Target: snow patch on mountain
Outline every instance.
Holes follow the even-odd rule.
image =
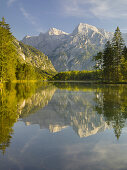
[[[50,28],[48,32],[49,35],[67,35],[69,34],[65,32],[55,28]]]

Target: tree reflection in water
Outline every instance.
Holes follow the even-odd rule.
[[[96,110],[98,114],[103,114],[106,119],[107,124],[112,126],[114,130],[115,136],[116,136],[118,140],[121,134],[122,130],[122,129],[125,125],[125,124],[127,117],[127,89],[126,85],[105,85],[100,89],[100,93],[99,91],[96,91],[96,96],[95,100],[96,104],[95,109]]]
[[[46,98],[49,98],[50,101],[50,95],[48,94],[49,90],[47,92],[46,89],[52,89],[52,87],[50,84],[44,83],[19,83],[17,84],[5,84],[3,89],[0,89],[0,151],[1,149],[4,154],[6,147],[9,147],[10,143],[10,141],[14,132],[13,129],[14,124],[15,124],[22,115],[27,115],[28,113],[30,114],[31,112],[34,113],[34,111],[33,109],[35,105],[39,110],[39,106],[40,107],[44,107],[47,103],[46,103],[48,99],[46,101]],[[44,92],[43,93],[43,95],[41,94],[42,105],[40,106],[40,103],[38,103],[39,105],[37,106],[37,103],[32,103],[31,98],[35,99],[36,102],[35,94],[40,94],[40,92]],[[27,107],[27,110],[23,110],[23,109],[25,105],[29,105],[29,107]],[[53,90],[54,92],[54,87]]]

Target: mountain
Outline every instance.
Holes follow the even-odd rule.
[[[56,72],[56,71],[51,62],[52,61],[47,58],[49,57],[45,55],[45,54],[31,46],[23,44],[22,42],[19,42],[19,44],[23,53],[25,56],[25,61],[31,65],[38,68],[38,69],[49,72]]]
[[[29,36],[25,36],[23,40],[21,41],[25,44],[30,45],[41,51],[43,51],[46,55],[51,56],[52,56],[52,53],[57,47],[62,45],[65,40],[66,42],[66,40],[68,36],[68,34],[55,28],[50,28],[48,32],[44,33],[40,33],[39,36],[35,36],[31,37]],[[51,58],[53,57],[49,57]]]
[[[68,33],[67,33],[55,28],[50,28],[48,32],[49,35],[68,35]]]
[[[56,71],[53,65],[52,64],[50,59],[48,59],[48,58],[45,54],[33,47],[25,44],[21,42],[18,42],[15,38],[15,42],[14,43],[17,49],[18,54],[20,63],[26,63],[32,66],[37,69],[38,72],[41,73],[45,74],[45,76],[49,74],[53,74],[57,72]]]
[[[22,42],[29,45],[33,46],[41,51],[43,51],[51,60],[54,66],[57,71],[74,70],[88,70],[92,69],[93,64],[92,58],[97,52],[102,50],[106,42],[106,41],[111,39],[113,35],[113,33],[105,31],[104,29],[99,29],[94,26],[83,23],[80,23],[74,30],[73,32],[69,34],[55,28],[53,28],[49,29],[49,31],[45,33],[41,33],[37,36],[27,36],[23,38]]]

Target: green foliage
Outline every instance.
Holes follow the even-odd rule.
[[[121,65],[121,61],[123,52],[124,44],[124,43],[120,30],[118,26],[117,29],[115,31],[114,36],[112,40],[113,56],[114,56],[113,58],[114,74],[114,80],[117,81],[122,80],[120,79],[121,75],[121,69],[120,71],[121,67],[120,69]]]
[[[16,71],[16,76],[17,80],[36,80],[36,75],[34,67],[30,66],[29,64],[25,63],[24,64],[18,63]]]
[[[52,79],[53,80],[57,80],[66,81],[71,80],[75,81],[76,79],[76,81],[91,80],[97,80],[101,79],[101,72],[99,71],[97,71],[98,73],[98,77],[96,77],[96,71],[85,71],[85,70],[83,71],[71,71],[61,72],[55,75]]]
[[[105,48],[103,54],[102,55],[103,59],[102,63],[103,61],[102,65],[103,71],[103,79],[105,80],[109,80],[107,81],[111,80],[114,75],[112,74],[114,73],[113,70],[114,69],[113,66],[114,66],[113,63],[113,50],[110,42],[108,41],[105,46]]]
[[[0,20],[0,78],[1,82],[4,81],[10,81],[15,80],[15,71],[17,59],[17,52],[15,47],[13,43],[14,39],[14,38],[11,33],[10,30],[10,28],[8,24],[6,24],[5,20],[3,17],[1,22]]]

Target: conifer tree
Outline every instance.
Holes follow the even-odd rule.
[[[117,27],[117,29],[115,31],[114,36],[112,40],[113,54],[114,59],[113,64],[115,72],[114,73],[115,81],[116,81],[120,80],[120,71],[122,56],[124,55],[122,55],[123,53],[124,43],[121,32],[120,31],[119,27]]]
[[[17,58],[17,53],[16,48],[13,43],[14,41],[14,36],[13,38],[11,31],[10,33],[10,28],[9,24],[6,23],[4,18],[3,16],[2,21],[0,21],[0,80],[3,81],[11,81],[15,79],[16,79],[15,74],[15,70]]]
[[[103,71],[103,79],[106,80],[110,81],[111,80],[113,75],[112,75],[114,71],[113,64],[113,51],[110,41],[107,41],[106,46],[105,44],[105,48],[103,54],[103,67],[102,65]]]

